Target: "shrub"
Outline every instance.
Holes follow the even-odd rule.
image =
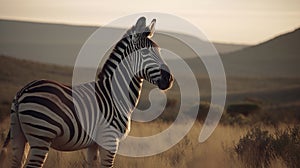
[[[287,167],[295,168],[300,166],[300,126],[296,126],[292,128],[288,128],[284,130],[277,130],[274,135],[268,132],[270,131],[263,130],[258,127],[256,127],[247,132],[247,134],[239,140],[239,142],[234,146],[234,150],[238,157],[245,165],[245,167],[270,167],[271,161],[277,158],[283,160]]]
[[[253,122],[251,118],[247,117],[246,117],[243,115],[239,114],[234,116],[230,115],[225,111],[223,114],[220,122],[225,125],[229,125],[233,126],[235,125],[242,126],[251,124]]]
[[[204,122],[205,118],[206,118],[210,107],[210,103],[208,102],[200,102],[199,106],[198,104],[198,109],[197,120],[200,122]]]
[[[245,165],[247,167],[253,168],[268,167],[270,166],[271,160],[275,158],[274,150],[272,145],[273,139],[274,138],[270,135],[268,131],[262,131],[260,128],[256,127],[247,132],[247,134],[239,140],[238,144],[234,147],[235,151],[237,154],[239,158]]]
[[[165,109],[164,110],[164,111],[159,118],[163,121],[168,122],[174,122],[174,121],[176,118],[178,114],[180,106],[180,100],[179,100],[175,98],[170,98],[168,97]]]
[[[294,126],[296,127],[285,129],[287,130],[281,131],[276,131],[275,135],[274,148],[275,151],[278,157],[281,157],[282,161],[283,160],[287,167],[293,168],[300,167],[300,126]]]
[[[207,116],[210,109],[211,111],[211,113],[214,114],[218,114],[222,113],[222,108],[218,105],[212,104],[209,102],[205,102],[205,101],[203,102],[199,102],[201,103],[197,105],[192,107],[190,110],[195,110],[195,108],[198,108],[197,121],[200,121],[198,122],[202,123],[206,120],[207,120]],[[212,120],[209,120],[207,121],[208,123],[206,124],[211,124],[217,121]],[[211,117],[210,119],[212,119]]]
[[[248,116],[248,115],[258,111],[261,109],[260,106],[254,103],[245,102],[247,103],[243,103],[233,104],[229,105],[226,110],[228,114],[232,115],[233,116],[241,114],[241,115]]]
[[[232,104],[228,105],[221,119],[221,123],[227,125],[246,125],[253,124],[261,122],[264,122],[261,120],[261,116],[263,112],[261,106],[255,103],[249,102],[242,102],[244,103],[240,103]]]

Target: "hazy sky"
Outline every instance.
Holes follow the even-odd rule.
[[[115,19],[123,16],[140,12],[165,12],[179,16],[186,19],[201,29],[207,36],[207,38],[213,41],[236,43],[255,44],[271,38],[279,34],[285,33],[294,29],[300,27],[300,0],[155,0],[143,1],[139,0],[123,1],[107,0],[105,1],[95,0],[12,0],[0,0],[0,19],[11,19],[35,21],[76,24],[103,25]]]

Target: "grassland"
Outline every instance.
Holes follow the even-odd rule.
[[[248,116],[238,115],[234,117],[225,112],[220,124],[210,138],[205,143],[199,143],[197,139],[202,126],[201,121],[201,117],[205,117],[206,105],[200,111],[199,122],[196,122],[189,133],[176,145],[167,151],[157,155],[148,157],[136,158],[117,155],[116,160],[116,167],[126,168],[145,167],[177,167],[181,168],[206,167],[245,167],[245,163],[243,163],[234,149],[238,142],[254,126],[259,126],[273,134],[277,128],[284,129],[299,123],[300,119],[299,111],[300,103],[299,88],[300,78],[252,78],[228,77],[228,97],[227,106],[236,103],[251,103],[261,107]],[[27,83],[33,80],[43,78],[55,80],[69,84],[71,83],[72,69],[68,67],[63,67],[52,65],[48,65],[1,56],[0,61],[0,142],[1,145],[9,129],[9,111],[11,102],[16,92]],[[163,115],[158,119],[149,123],[139,123],[133,122],[130,135],[139,136],[151,135],[160,132],[169,126],[173,116],[176,117],[176,107],[179,102],[176,97],[179,93],[175,86],[174,90],[170,90],[169,94],[173,103],[170,103]],[[67,152],[59,152],[52,149],[47,160],[45,167],[86,167],[86,160],[84,159],[85,151]],[[203,76],[198,76],[198,82],[201,82],[200,92],[204,94],[204,98],[209,99],[210,96],[204,88],[209,88],[209,80]],[[271,161],[270,167],[287,167],[281,158],[276,158]],[[142,105],[147,104],[147,96],[140,100]],[[147,84],[143,94],[147,94],[150,88]],[[6,159],[6,165],[9,166],[9,159]],[[7,156],[11,155],[10,148]]]
[[[251,128],[247,126],[240,127],[236,126],[229,126],[219,125],[209,139],[205,143],[200,143],[197,141],[202,124],[196,123],[188,134],[176,145],[167,151],[154,156],[137,158],[117,155],[115,164],[117,168],[119,167],[126,168],[137,168],[142,167],[146,168],[159,167],[171,168],[176,167],[180,168],[217,167],[245,167],[242,161],[238,159],[238,155],[234,151],[234,146],[239,140]],[[71,168],[78,167],[86,167],[87,163],[85,159],[85,151],[65,152],[60,152],[53,150],[51,150],[45,166],[46,168],[57,167]],[[143,124],[133,123],[132,128],[133,128],[131,134],[142,136],[146,134],[151,134],[154,132],[162,131],[162,128],[167,126],[167,123],[163,122],[155,122],[147,125]],[[278,159],[271,160],[271,167],[286,167],[282,160]],[[7,120],[5,125],[0,128],[5,129],[8,123]],[[274,128],[264,127],[267,129],[274,131]],[[9,163],[6,159],[6,164],[9,165]]]

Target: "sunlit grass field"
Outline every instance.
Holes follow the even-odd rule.
[[[203,143],[199,143],[198,140],[199,132],[203,125],[196,121],[195,124],[187,135],[177,144],[170,149],[162,153],[152,156],[135,158],[137,157],[130,157],[119,155],[117,155],[115,162],[115,167],[119,168],[138,168],[142,167],[147,168],[160,167],[171,168],[175,167],[182,168],[215,167],[226,167],[230,168],[235,167],[245,167],[246,165],[239,159],[237,154],[234,150],[234,147],[242,136],[246,134],[251,128],[250,126],[234,126],[218,125],[211,137]],[[70,152],[60,152],[52,149],[49,153],[48,158],[45,164],[45,168],[59,167],[64,168],[87,167],[87,163],[85,157],[85,150]],[[158,121],[147,124],[133,123],[131,135],[138,136],[150,135],[157,132],[161,132],[165,128],[170,125],[167,123]],[[280,159],[277,158],[271,161],[271,167],[287,167]],[[5,162],[6,167],[10,165],[9,160],[11,153],[10,147],[8,150],[8,157]],[[7,120],[1,124],[1,130],[7,130],[8,120]],[[273,132],[275,131],[273,127],[267,126],[263,126],[263,128]],[[287,126],[282,124],[281,128],[285,128]],[[3,136],[2,134],[1,145],[3,141]]]
[[[199,133],[202,127],[202,123],[208,103],[199,102],[196,106],[200,104],[201,114],[188,134],[177,144],[170,149],[162,153],[153,156],[137,158],[117,155],[115,162],[115,168],[151,168],[156,167],[175,168],[222,167],[259,167],[260,165],[252,165],[243,161],[240,154],[236,150],[236,145],[241,144],[240,141],[254,126],[266,130],[272,135],[276,136],[276,130],[280,129],[284,130],[297,124],[300,120],[300,116],[299,109],[300,105],[299,96],[299,78],[276,79],[246,78],[230,78],[229,76],[228,81],[227,107],[238,104],[243,106],[244,110],[249,111],[249,104],[260,108],[257,110],[252,110],[248,116],[239,115],[233,116],[225,111],[221,120],[221,124],[219,124],[209,139],[203,143],[198,142]],[[33,80],[45,78],[59,81],[64,83],[71,84],[72,68],[41,64],[4,57],[0,57],[0,143],[1,147],[9,129],[9,117],[11,101],[18,90],[27,83]],[[179,100],[175,97],[179,94],[173,90],[169,90],[171,99],[167,99],[172,103],[167,104],[167,108],[160,119],[147,123],[142,123],[132,122],[130,135],[139,136],[147,136],[156,134],[169,127],[177,113]],[[45,168],[51,168],[55,167],[68,168],[87,167],[87,162],[85,158],[85,150],[70,152],[60,152],[51,149],[45,164]],[[294,137],[290,134],[286,134],[286,141],[280,141],[282,146],[282,150],[288,153],[293,149],[300,150],[299,146],[300,142],[300,134]],[[269,167],[289,167],[284,157],[280,156],[276,156],[270,160]],[[205,88],[209,88],[208,79],[199,75],[198,79],[201,83],[200,92],[206,94]],[[8,156],[5,160],[4,168],[10,166],[11,149],[9,144],[8,152]],[[247,157],[260,156],[254,152],[266,152],[254,150],[242,155]],[[144,96],[141,100],[141,105],[147,106],[147,97]],[[263,137],[257,137],[258,135],[254,135],[253,139],[258,138],[263,143],[265,138],[269,138],[269,136]],[[143,93],[147,93],[148,85]],[[296,154],[295,159],[300,159]],[[299,167],[296,162],[294,166]],[[272,155],[275,152],[270,151]],[[246,143],[245,147],[249,147]]]

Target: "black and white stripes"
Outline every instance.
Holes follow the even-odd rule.
[[[98,151],[100,151],[101,157],[101,167],[112,167],[115,155],[117,151],[119,139],[125,138],[130,129],[130,122],[131,114],[137,104],[139,99],[143,81],[144,79],[164,90],[172,86],[173,79],[167,66],[161,58],[159,53],[158,46],[149,38],[153,35],[155,20],[153,20],[150,25],[146,27],[145,18],[141,17],[133,27],[129,29],[122,39],[117,43],[109,58],[104,65],[102,70],[99,74],[97,80],[93,81],[73,87],[67,86],[54,81],[44,80],[37,80],[30,83],[20,90],[17,94],[12,105],[11,114],[11,127],[10,131],[13,151],[12,167],[20,167],[25,164],[28,167],[42,167],[48,153],[50,147],[63,151],[71,151],[88,148],[88,161],[91,166],[97,165]],[[29,154],[24,153],[24,145],[29,142]],[[26,164],[22,159],[23,155],[27,156]],[[3,146],[6,147],[8,143]]]

